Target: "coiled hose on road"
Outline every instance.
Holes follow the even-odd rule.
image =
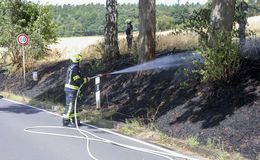
[[[77,116],[75,120],[76,128],[65,127],[57,126],[36,126],[24,128],[24,131],[27,132],[31,133],[47,135],[54,136],[67,137],[71,138],[82,139],[86,140],[87,146],[87,151],[90,157],[94,160],[99,160],[91,153],[90,148],[90,141],[97,141],[114,145],[132,150],[143,152],[155,155],[170,160],[174,160],[170,157],[174,156],[176,157],[177,156],[182,158],[186,158],[189,159],[186,156],[176,153],[176,155],[174,155],[171,153],[164,152],[153,150],[137,147],[119,143],[100,137],[92,133],[85,130],[79,128],[77,118]],[[37,129],[58,129],[75,130],[79,132],[79,133],[84,136],[77,136],[66,134],[62,134],[46,132],[37,131]],[[84,84],[82,84],[79,88],[79,89],[76,96],[74,107],[74,113],[76,116],[77,103],[77,99],[78,95],[80,92],[80,90]],[[90,135],[96,138],[90,138],[89,135]],[[92,80],[94,78],[98,76],[96,76],[95,77],[91,77]]]

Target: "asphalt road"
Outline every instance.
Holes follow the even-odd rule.
[[[61,126],[61,117],[46,111],[37,109],[32,106],[25,105],[1,98],[0,101],[0,157],[4,160],[73,160],[71,159],[79,160],[91,160],[91,158],[87,151],[87,141],[84,139],[80,139],[64,137],[46,135],[30,133],[24,131],[24,128],[35,126]],[[90,141],[89,146],[91,154],[99,160],[165,160],[168,159],[148,153],[133,150],[115,145],[97,141]],[[81,127],[81,129],[86,130],[94,134],[103,138],[115,141],[119,143],[169,153],[175,156],[167,156],[173,160],[179,160],[192,159],[194,158],[189,158],[174,151],[128,137],[112,132],[109,130],[97,128],[86,125]],[[42,128],[33,130],[36,131],[48,132],[68,135],[81,136],[79,132],[75,130],[57,129],[53,128],[49,129]]]

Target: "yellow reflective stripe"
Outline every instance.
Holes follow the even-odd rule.
[[[73,118],[75,117],[75,114],[72,114],[68,117]],[[79,117],[79,113],[76,113],[76,117]]]
[[[69,79],[68,85],[69,83],[70,85],[71,81],[72,70],[70,70]]]
[[[74,76],[73,78],[74,82],[75,80],[80,79],[80,76],[78,75],[76,76]]]
[[[69,103],[69,106],[68,111],[66,115],[66,116],[70,118],[70,114],[73,106],[72,107],[72,103],[73,102]]]
[[[72,85],[68,84],[65,84],[65,87],[68,88],[75,90],[78,90],[80,88],[77,86]]]

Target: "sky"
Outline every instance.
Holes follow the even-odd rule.
[[[26,1],[39,2],[41,4],[52,4],[54,5],[59,4],[57,5],[68,4],[76,5],[83,4],[94,3],[94,4],[98,3],[105,4],[106,0],[28,0]],[[156,0],[156,3],[159,4],[173,5],[177,3],[178,0]],[[184,4],[188,1],[190,2],[188,3],[199,3],[204,4],[208,1],[207,0],[180,0],[181,5],[182,4]],[[118,0],[119,5],[120,4],[127,3],[133,3],[137,4],[138,2],[138,0]]]

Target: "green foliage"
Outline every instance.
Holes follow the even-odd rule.
[[[174,21],[173,22],[173,18],[169,16],[163,15],[157,18],[157,30],[162,31],[169,29],[171,29],[172,26]]]
[[[239,153],[232,153],[230,156],[228,153],[224,152],[220,152],[218,155],[217,160],[243,160],[245,159],[241,157]]]
[[[75,5],[52,6],[51,10],[54,16],[52,21],[58,26],[57,31],[59,36],[81,36],[100,35],[104,35],[105,17],[106,12],[105,5],[99,4],[89,4],[85,5],[81,5],[73,6]],[[156,5],[157,26],[157,30],[163,31],[178,27],[180,25],[187,19],[194,9],[201,7],[201,4],[187,4],[183,5],[175,5],[171,6],[163,5]],[[128,19],[132,20],[133,27],[134,31],[138,30],[139,23],[138,14],[138,4],[123,4],[118,6],[118,29],[119,33],[125,32],[126,28],[125,20]]]
[[[194,31],[200,35],[199,40],[200,44],[201,43],[208,40],[208,35],[207,30],[210,25],[210,19],[211,9],[209,8],[201,8],[201,9],[193,11],[193,12],[189,18],[186,22],[185,26],[184,27],[185,29],[189,29],[193,31]]]
[[[51,16],[49,11],[49,7],[45,6],[40,6],[36,4],[31,3],[20,0],[3,0],[0,6],[0,29],[2,34],[0,36],[0,47],[5,47],[9,50],[5,54],[11,58],[12,63],[17,64],[21,64],[22,54],[21,56],[20,48],[17,44],[16,38],[19,34],[24,33],[28,35],[30,40],[27,46],[27,51],[26,53],[29,60],[36,60],[43,57],[47,52],[47,45],[56,41],[57,34],[54,32],[55,26],[51,21]]]
[[[140,129],[141,125],[139,121],[136,119],[129,119],[131,120],[126,120],[125,125],[123,125],[121,129],[124,134],[130,135],[134,135],[138,133]]]
[[[199,10],[194,11],[185,25],[184,29],[189,29],[198,33],[200,37],[199,38],[199,47],[198,52],[204,59],[204,65],[197,71],[203,76],[202,80],[207,81],[216,81],[221,80],[228,81],[238,70],[240,66],[239,49],[238,44],[234,43],[233,39],[238,37],[238,31],[234,29],[229,32],[224,32],[216,28],[210,24],[210,6],[208,6]],[[209,45],[209,35],[214,35],[214,45]]]
[[[214,139],[213,137],[213,139],[209,138],[208,140],[207,138],[207,147],[211,149],[212,149],[216,148],[216,143]]]
[[[186,139],[186,141],[188,144],[189,145],[192,147],[198,147],[200,143],[199,144],[198,137],[190,137]]]
[[[256,16],[260,15],[260,1],[258,0],[257,1],[253,0],[245,0],[249,6],[248,13],[247,11],[248,17],[254,16]],[[240,2],[243,0],[238,0],[236,1]]]
[[[139,30],[138,29],[139,22],[138,15],[139,11],[138,10],[138,6],[134,4],[121,4],[123,5],[118,5],[118,31],[121,32],[125,32],[126,28],[126,23],[124,22],[128,19],[130,19],[132,22],[134,32],[135,31]]]
[[[54,6],[51,7],[51,10],[54,16],[53,18],[53,22],[58,26],[57,29],[59,37],[60,36],[80,36],[95,35],[100,34],[104,32],[105,20],[105,6],[100,4],[89,4],[87,5],[80,5],[74,6],[72,5]]]
[[[201,43],[202,47],[200,51],[198,52],[204,59],[204,65],[199,71],[200,74],[203,75],[203,80],[206,81],[216,81],[221,80],[228,81],[238,70],[240,66],[240,59],[238,55],[239,49],[238,45],[228,42],[231,42],[232,36],[226,37],[221,35],[216,38],[216,44],[218,44],[213,47],[208,47],[207,43]]]
[[[17,64],[13,65],[8,65],[3,67],[3,69],[4,69],[8,71],[4,73],[6,76],[10,78],[11,77],[12,77],[14,72],[19,68]]]

